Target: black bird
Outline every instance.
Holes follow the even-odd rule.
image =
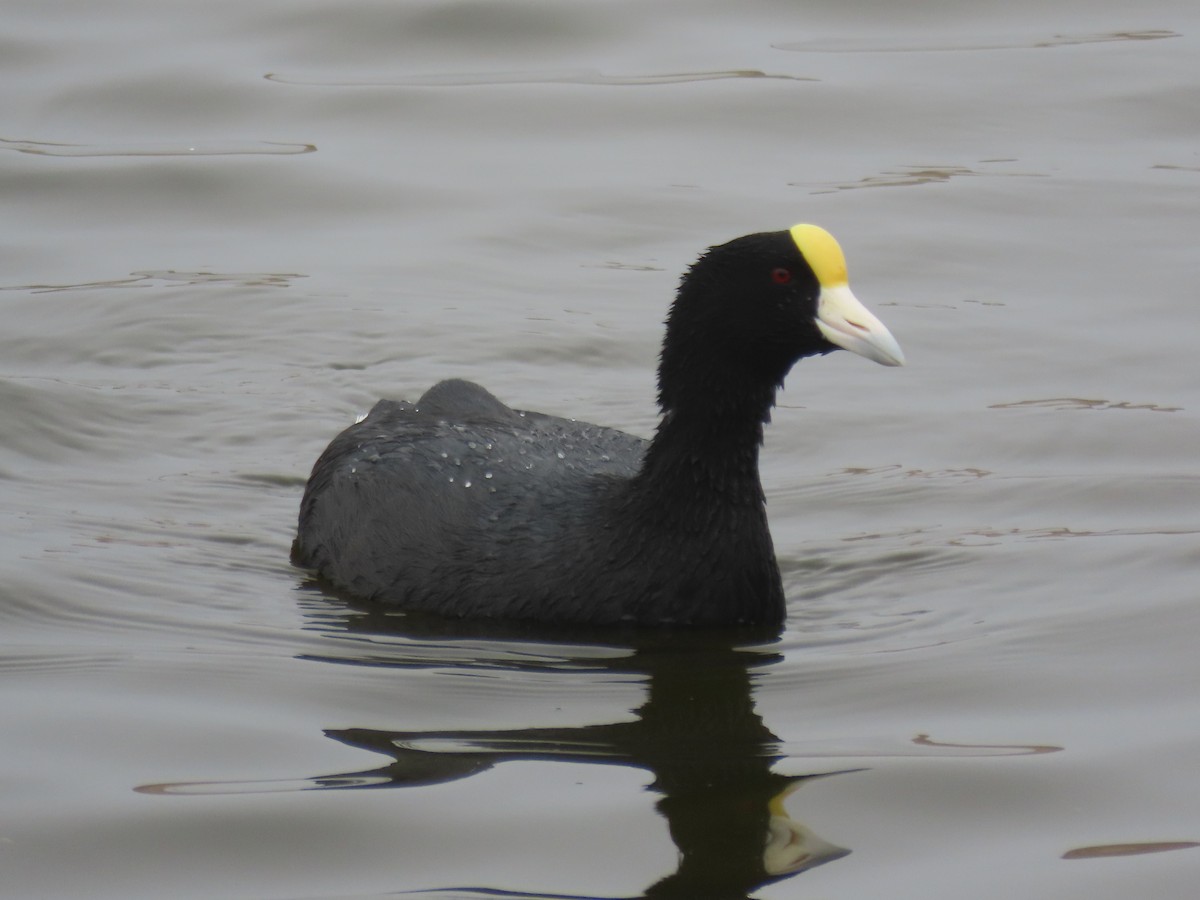
[[[292,560],[350,595],[442,615],[582,624],[622,623],[696,625],[779,624],[785,617],[785,598],[768,526],[758,466],[759,450],[779,386],[797,359],[844,348],[886,365],[903,365],[903,353],[886,327],[857,300],[848,287],[844,256],[834,237],[818,226],[802,224],[785,231],[752,234],[709,249],[683,277],[667,319],[658,372],[658,400],[663,415],[651,442],[602,426],[509,408],[480,386],[460,380],[441,381],[415,402],[380,400],[363,420],[339,434],[316,462],[302,501]]]

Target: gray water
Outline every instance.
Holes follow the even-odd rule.
[[[0,670],[0,894],[7,897],[208,898],[576,896],[587,897],[1194,898],[1200,873],[1200,653],[1200,398],[1196,346],[1200,328],[1200,9],[1192,0],[940,3],[628,2],[7,2],[0,45]],[[844,353],[798,364],[768,432],[763,475],[791,611],[784,634],[652,637],[446,629],[323,597],[287,560],[303,478],[327,440],[380,396],[412,398],[443,376],[477,378],[508,403],[650,434],[660,324],[679,272],[708,244],[813,220],[841,238],[855,290],[900,339],[910,365],[891,371]]]

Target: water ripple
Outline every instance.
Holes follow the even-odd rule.
[[[1158,842],[1100,845],[1078,848],[1065,852],[1061,858],[1065,860],[1092,859],[1139,855],[1200,847],[1200,842],[1190,841],[1172,841],[1168,842],[1156,841]]]
[[[630,75],[609,75],[593,70],[551,70],[466,73],[441,73],[335,79],[315,79],[269,72],[264,77],[268,81],[297,86],[345,87],[451,87],[542,84],[564,84],[598,86],[638,86],[687,83],[729,79],[769,79],[799,81],[820,81],[816,78],[765,72],[758,70],[732,70]]]
[[[24,291],[35,293],[115,288],[124,289],[132,287],[140,288],[176,285],[225,284],[229,285],[287,287],[294,281],[308,276],[296,273],[268,273],[258,272],[232,273],[164,270],[131,271],[130,277],[81,283],[0,285],[0,291]]]
[[[893,53],[1043,49],[1088,44],[1156,40],[1182,36],[1177,32],[1165,29],[1136,30],[1075,34],[1053,34],[1046,37],[1008,36],[968,37],[951,37],[915,40],[908,38],[870,38],[832,39],[774,44],[773,48],[787,51],[829,53]]]
[[[257,155],[294,155],[316,152],[317,148],[314,144],[273,142],[193,142],[184,144],[166,143],[96,144],[73,144],[0,138],[0,148],[33,155],[63,157],[141,157]]]
[[[1051,409],[1094,410],[1137,410],[1157,412],[1181,412],[1185,407],[1173,406],[1164,406],[1153,403],[1132,403],[1128,401],[1117,401],[1071,397],[1023,400],[989,405],[991,409],[1045,408]]]
[[[980,170],[960,165],[935,164],[931,165],[906,165],[884,171],[878,174],[866,176],[852,182],[788,182],[789,186],[815,188],[812,193],[817,194],[866,188],[883,187],[916,186],[945,183],[955,178],[968,177],[1009,177],[1032,178],[1047,177],[1047,173],[1027,172],[1001,172]],[[1005,163],[1013,160],[983,160],[982,163]]]

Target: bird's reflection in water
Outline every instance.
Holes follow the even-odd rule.
[[[327,662],[405,667],[448,666],[462,656],[443,652],[462,640],[502,655],[505,666],[521,666],[513,659],[553,657],[555,667],[590,669],[604,675],[644,677],[648,696],[633,721],[565,728],[416,732],[353,728],[325,732],[341,742],[389,756],[392,762],[376,769],[314,778],[311,786],[334,790],[425,785],[467,777],[509,760],[537,760],[639,767],[653,774],[651,789],[662,796],[656,803],[680,852],[677,870],[645,889],[646,898],[745,898],[758,887],[845,856],[849,851],[826,841],[789,816],[783,801],[810,779],[839,773],[820,771],[796,777],[774,773],[771,766],[784,756],[776,748],[777,740],[754,709],[751,671],[778,660],[768,647],[776,633],[757,631],[699,633],[567,631],[503,624],[490,627],[396,614],[324,600],[309,605],[310,624],[327,634],[365,640],[339,641],[339,653],[317,658]],[[547,895],[457,887],[459,895],[531,897]]]

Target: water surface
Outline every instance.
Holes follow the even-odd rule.
[[[1,895],[16,897],[634,897],[1191,898],[1200,873],[1198,661],[1200,498],[1195,234],[1200,234],[1199,13],[1192,3],[908,4],[434,2],[83,4],[10,3],[0,44],[2,236],[0,243],[0,606],[4,774]],[[763,474],[791,611],[783,634],[649,635],[465,629],[357,607],[318,592],[286,561],[303,479],[324,443],[381,395],[412,398],[441,377],[474,377],[512,404],[650,434],[660,325],[678,275],[706,245],[815,220],[842,238],[856,292],[897,334],[910,365],[890,371],[843,353],[797,366],[768,432]]]

